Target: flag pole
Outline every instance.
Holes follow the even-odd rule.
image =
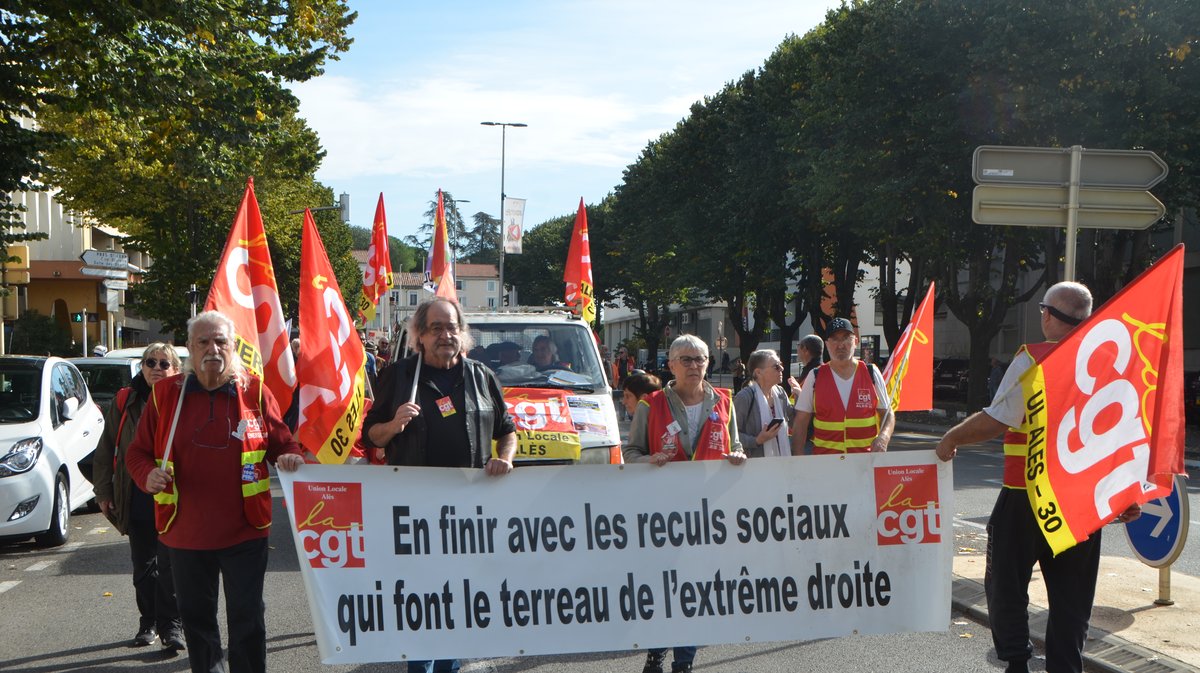
[[[414,370],[413,381],[408,402],[411,404],[415,403],[417,394],[420,370],[422,362],[422,352],[418,349],[418,356],[415,368]]]

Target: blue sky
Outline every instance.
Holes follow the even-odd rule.
[[[480,210],[496,215],[500,201],[501,129],[479,125],[481,121],[525,122],[529,127],[506,130],[505,190],[509,197],[527,198],[525,227],[574,212],[581,198],[594,204],[611,192],[648,142],[673,128],[695,102],[764,62],[786,35],[807,33],[841,0],[625,1],[420,2],[405,0],[350,0],[350,7],[360,15],[349,31],[354,40],[349,52],[327,65],[323,76],[293,87],[301,102],[301,114],[318,133],[327,155],[316,177],[336,193],[351,193],[351,224],[369,228],[380,191],[384,194],[390,233],[400,238],[415,233],[439,187],[468,202],[459,206],[466,218]]]

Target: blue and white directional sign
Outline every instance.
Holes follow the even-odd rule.
[[[1150,501],[1142,505],[1142,516],[1124,526],[1133,552],[1142,562],[1152,567],[1160,568],[1170,565],[1181,553],[1187,537],[1189,514],[1186,484],[1182,475],[1176,475],[1173,491],[1167,496]]]

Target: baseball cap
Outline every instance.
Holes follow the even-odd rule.
[[[848,319],[839,317],[831,320],[826,330],[826,337],[828,338],[841,331],[854,332],[853,326]]]

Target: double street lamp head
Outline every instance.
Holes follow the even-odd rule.
[[[482,125],[491,126],[514,127],[527,127],[529,124],[517,122],[513,123],[505,122],[501,122],[485,121],[480,123]]]

